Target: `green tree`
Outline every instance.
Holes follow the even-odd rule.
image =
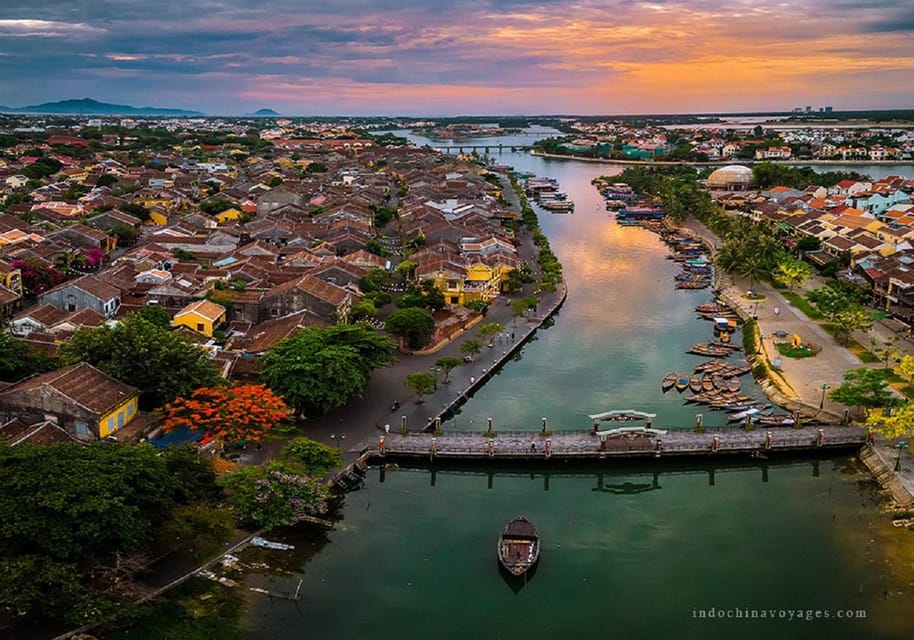
[[[788,285],[789,289],[793,290],[794,286],[802,286],[813,274],[812,268],[805,262],[784,256],[777,265],[776,271],[774,275],[777,280]]]
[[[504,326],[499,323],[488,323],[479,328],[479,335],[483,340],[491,338],[505,330]]]
[[[460,347],[460,352],[473,358],[482,351],[483,346],[481,341],[474,339],[470,339],[463,342]]]
[[[96,187],[110,187],[118,182],[118,177],[113,174],[103,174],[97,178],[96,183]]]
[[[872,327],[873,321],[872,315],[864,308],[858,305],[853,305],[835,314],[833,322],[835,328],[840,334],[844,336],[844,345],[848,344],[851,332],[858,330],[868,330]]]
[[[449,383],[449,375],[452,370],[462,364],[462,360],[452,356],[444,356],[435,360],[435,366],[443,370],[444,374],[444,383]]]
[[[402,338],[410,349],[420,349],[429,343],[435,331],[435,320],[431,313],[425,309],[417,307],[409,307],[397,310],[387,318],[385,329],[392,334]]]
[[[139,235],[139,231],[132,227],[122,224],[118,224],[111,229],[110,234],[116,238],[119,246],[127,247],[135,244]]]
[[[405,382],[405,386],[415,392],[417,396],[417,403],[422,403],[424,396],[430,394],[436,389],[437,383],[435,376],[427,372],[415,372],[407,375]]]
[[[369,271],[360,279],[359,286],[362,291],[367,293],[381,290],[385,287],[390,284],[391,278],[390,272],[385,269],[376,268]]]
[[[220,481],[229,494],[229,503],[243,524],[268,530],[282,526],[290,526],[310,516],[325,514],[328,508],[327,502],[330,496],[329,488],[321,481],[307,474],[301,466],[291,462],[273,461],[264,466],[248,466],[226,475]]]
[[[92,329],[81,329],[60,348],[60,358],[63,365],[85,361],[117,379],[140,389],[140,407],[148,409],[163,405],[178,396],[188,395],[197,387],[217,385],[222,379],[213,366],[207,352],[141,315],[132,314],[114,327],[103,326]]]
[[[16,381],[27,376],[52,370],[55,365],[54,360],[42,353],[31,348],[25,341],[14,338],[5,332],[0,332],[0,380],[10,382]]]
[[[818,311],[834,322],[839,313],[848,309],[852,306],[853,300],[843,291],[831,286],[823,286],[808,292],[807,297],[815,306]]]
[[[374,304],[370,300],[364,299],[353,306],[350,312],[349,319],[354,322],[371,318],[377,314],[377,310]]]
[[[396,271],[404,280],[408,280],[412,278],[416,268],[416,264],[408,260],[402,260],[397,266]]]
[[[360,395],[368,383],[372,370],[394,363],[395,342],[362,324],[350,325],[337,325],[327,328],[305,328],[277,344],[263,359],[262,380],[301,415],[320,415]]]
[[[869,411],[867,416],[866,425],[872,428],[888,440],[892,440],[902,437],[910,438],[914,437],[914,403],[908,402],[902,406],[889,412],[884,411],[880,408],[875,408]]]
[[[877,369],[860,368],[845,372],[843,384],[829,394],[830,399],[845,405],[870,410],[877,407],[885,407],[897,405],[898,399],[893,394],[886,381],[884,371]]]
[[[148,221],[150,218],[150,211],[145,206],[135,203],[127,203],[120,206],[120,210],[127,214],[132,215],[144,221]]]
[[[160,451],[146,445],[97,444],[92,446],[69,444],[0,446],[0,574],[0,609],[12,616],[81,624],[100,619],[115,610],[112,596],[129,592],[131,575],[120,575],[118,567],[147,552],[178,505],[201,502],[217,493],[212,471],[205,460],[176,447]]]
[[[323,475],[332,469],[342,466],[342,453],[337,449],[305,437],[299,437],[291,439],[282,450],[281,454],[283,458],[296,462],[302,465],[305,472],[312,475]]]
[[[164,329],[170,329],[172,318],[162,305],[156,304],[147,305],[138,310],[133,313],[139,317],[152,323]]]

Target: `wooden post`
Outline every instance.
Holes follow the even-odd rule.
[[[541,431],[544,435],[547,431],[547,418],[542,416],[541,421]]]
[[[492,433],[493,431],[493,422],[492,418],[487,418],[487,433]]]
[[[745,418],[744,425],[744,429],[748,431],[751,427],[752,416],[748,414]]]
[[[703,415],[701,414],[696,414],[695,419],[695,430],[699,432],[702,428],[703,420]]]
[[[442,424],[441,417],[439,416],[435,418],[435,431],[440,433]]]
[[[766,434],[765,445],[765,449],[769,451],[772,447],[773,443],[773,436],[772,434],[769,430]]]
[[[794,411],[793,415],[794,423],[794,427],[797,428],[801,427],[801,416],[799,411]]]
[[[845,408],[844,411],[843,417],[842,424],[846,425],[849,424],[850,420],[849,409]]]
[[[407,429],[407,418],[405,415],[401,416],[401,430],[405,432]]]

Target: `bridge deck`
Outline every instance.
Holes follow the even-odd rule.
[[[789,451],[813,451],[817,449],[860,447],[866,442],[867,432],[857,427],[834,426],[820,429],[809,427],[799,429],[780,427],[747,431],[738,428],[700,433],[692,431],[672,431],[659,436],[631,435],[602,439],[591,432],[557,432],[545,439],[537,432],[498,433],[493,439],[478,433],[447,433],[437,437],[427,433],[387,434],[368,444],[367,448],[380,451],[383,438],[383,454],[388,457],[429,457],[434,452],[435,457],[453,459],[493,458],[498,459],[544,459],[548,445],[550,458],[567,459],[596,459],[610,457],[676,456]]]

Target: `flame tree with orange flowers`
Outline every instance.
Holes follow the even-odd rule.
[[[180,397],[163,407],[163,429],[167,432],[182,427],[197,431],[208,431],[213,438],[230,445],[243,441],[260,442],[264,434],[287,419],[290,412],[282,397],[275,395],[266,385],[240,385],[233,387],[205,387],[197,389],[188,397]]]

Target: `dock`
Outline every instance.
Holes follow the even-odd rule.
[[[698,432],[693,430],[619,429],[612,432],[576,431],[559,431],[545,436],[539,431],[498,432],[489,437],[482,433],[449,432],[436,436],[429,433],[384,434],[365,447],[372,461],[410,459],[529,461],[558,460],[562,461],[669,457],[742,455],[752,457],[760,457],[790,452],[795,453],[842,449],[859,449],[869,440],[867,430],[851,426],[828,426],[824,427],[777,427],[746,430],[739,428],[723,428]]]

